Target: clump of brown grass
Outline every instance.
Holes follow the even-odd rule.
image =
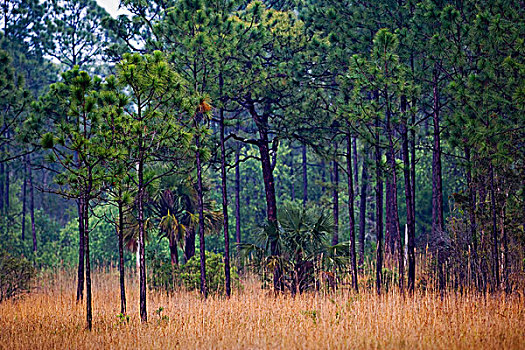
[[[148,308],[149,323],[141,325],[138,310],[138,287],[134,281],[127,284],[130,322],[117,318],[120,309],[117,273],[99,273],[94,276],[94,327],[92,332],[85,330],[84,306],[75,302],[75,283],[71,275],[63,274],[43,279],[36,290],[19,301],[0,303],[0,349],[92,349],[207,348],[246,349],[260,348],[379,349],[461,349],[465,348],[516,349],[525,347],[525,314],[523,300],[519,297],[464,295],[449,294],[443,298],[433,293],[419,293],[412,297],[403,297],[393,290],[379,297],[369,290],[357,295],[347,290],[340,290],[334,293],[309,293],[292,298],[288,295],[275,296],[266,290],[261,290],[258,283],[252,280],[245,281],[243,290],[236,291],[230,299],[213,296],[203,301],[196,292],[179,291],[169,296],[163,293],[149,293]],[[165,308],[160,315],[154,313],[161,307]]]

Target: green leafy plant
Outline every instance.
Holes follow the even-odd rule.
[[[117,316],[117,317],[119,321],[118,323],[121,324],[129,324],[130,320],[130,316],[126,314],[120,313]]]
[[[206,280],[208,291],[211,293],[216,293],[220,294],[224,293],[225,286],[224,265],[224,259],[222,255],[211,252],[206,252]],[[181,278],[185,287],[191,290],[194,289],[198,289],[200,285],[200,263],[198,255],[196,255],[189,260],[182,268],[181,273]],[[233,284],[238,283],[238,275],[235,267],[231,266],[231,277]]]

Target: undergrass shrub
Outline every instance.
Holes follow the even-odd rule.
[[[33,280],[35,276],[35,270],[30,262],[26,258],[13,256],[5,251],[0,251],[0,302],[8,299],[15,298],[26,292],[30,291]]]

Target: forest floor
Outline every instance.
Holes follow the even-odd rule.
[[[119,319],[120,305],[117,272],[95,274],[93,286],[94,298],[93,331],[85,331],[85,305],[75,303],[75,283],[71,275],[59,275],[52,279],[41,279],[37,288],[22,298],[0,304],[0,349],[256,349],[506,349],[525,349],[525,304],[522,296],[483,296],[449,294],[442,299],[438,294],[426,293],[404,298],[393,291],[378,297],[370,290],[357,295],[343,289],[335,293],[308,293],[294,298],[288,295],[275,296],[269,291],[260,289],[260,284],[252,280],[246,281],[242,290],[236,290],[230,299],[211,296],[204,302],[196,292],[179,291],[170,295],[150,292],[148,296],[148,324],[141,324],[138,313],[138,287],[135,281],[127,284],[128,309],[129,321]]]

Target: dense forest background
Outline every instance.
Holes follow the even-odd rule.
[[[40,269],[78,268],[78,297],[83,298],[84,275],[94,266],[138,267],[145,289],[147,261],[153,274],[159,266],[180,266],[200,252],[200,274],[205,275],[203,249],[223,255],[229,294],[230,265],[263,267],[277,289],[303,290],[303,272],[313,267],[348,275],[353,288],[374,286],[380,292],[386,275],[394,277],[399,288],[471,288],[482,291],[521,289],[525,265],[524,117],[525,107],[525,6],[523,1],[344,1],[122,0],[120,5],[130,13],[113,18],[92,0],[5,0],[0,6],[0,248],[12,256],[23,256]],[[206,282],[201,280],[200,290],[206,293]],[[416,262],[424,266],[416,276]]]

